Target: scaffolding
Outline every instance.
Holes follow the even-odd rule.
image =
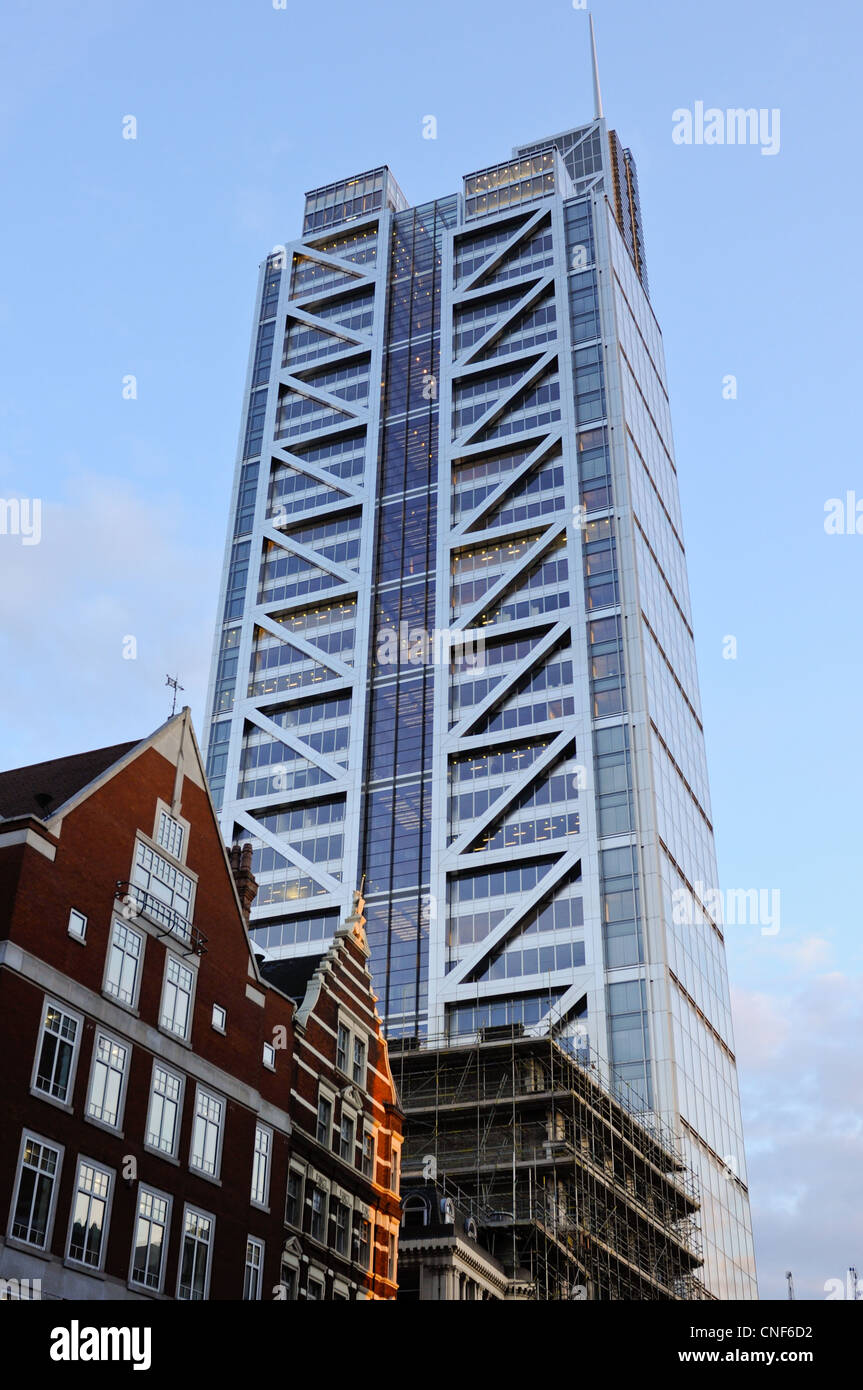
[[[696,1182],[684,1165],[675,1136],[622,1084],[609,1084],[607,1068],[583,1055],[577,1059],[553,1037],[525,1035],[522,1024],[486,1028],[463,1040],[390,1038],[390,1059],[406,1120],[402,1167],[404,1184],[430,1176],[456,1185],[477,1223],[480,1241],[506,1267],[512,1296],[542,1300],[670,1300],[711,1298],[696,1272],[702,1264]]]

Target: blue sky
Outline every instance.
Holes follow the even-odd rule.
[[[586,15],[567,0],[439,0],[434,6],[385,3],[274,7],[271,0],[218,0],[203,6],[87,0],[47,7],[7,0],[0,72],[0,147],[8,209],[0,236],[0,495],[43,498],[41,545],[0,536],[0,767],[12,766],[147,733],[170,712],[164,673],[178,670],[200,729],[258,262],[272,246],[297,234],[305,189],[387,161],[413,203],[457,189],[462,174],[505,157],[513,147],[591,116]],[[823,1283],[863,1260],[863,1223],[856,1182],[863,1154],[858,1043],[863,1015],[859,893],[852,873],[861,845],[861,536],[824,534],[824,502],[863,486],[854,404],[860,369],[858,66],[863,24],[856,4],[728,0],[722,6],[594,0],[606,114],[638,159],[652,297],[666,342],[722,883],[780,889],[783,914],[779,936],[729,928],[729,950],[762,1297],[781,1297],[789,1266],[802,1296],[823,1297]],[[781,110],[781,150],[774,158],[749,147],[675,145],[672,111],[696,103]],[[437,117],[438,139],[422,139],[422,117]],[[136,116],[138,139],[122,139],[124,116]],[[725,375],[738,377],[737,400],[722,397]],[[122,399],[125,375],[137,377],[137,400]],[[722,659],[725,636],[737,637],[737,659]],[[123,638],[137,638],[137,659],[123,660]]]

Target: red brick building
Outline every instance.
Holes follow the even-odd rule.
[[[245,916],[256,891],[247,854],[225,852],[187,709],[144,740],[0,774],[0,1104],[0,1281],[23,1281],[44,1298],[391,1299],[395,1296],[401,1118],[372,990],[362,916],[356,911],[318,960],[266,964],[250,943]]]

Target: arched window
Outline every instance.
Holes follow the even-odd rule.
[[[426,1227],[429,1223],[430,1211],[430,1202],[426,1194],[414,1192],[406,1196],[403,1202],[401,1225],[406,1230]]]

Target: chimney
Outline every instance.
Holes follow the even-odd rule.
[[[246,925],[249,926],[250,910],[258,891],[258,885],[251,868],[253,852],[251,842],[241,846],[235,843],[230,850],[230,862]]]

